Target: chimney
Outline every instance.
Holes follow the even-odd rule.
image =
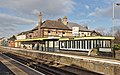
[[[63,19],[63,24],[66,25],[67,25],[68,21],[67,23],[67,17],[65,15]]]
[[[42,13],[40,12],[38,16],[38,22],[39,24],[42,23]]]
[[[40,12],[38,16],[38,37],[43,37],[42,34],[41,25],[42,27],[42,13]]]

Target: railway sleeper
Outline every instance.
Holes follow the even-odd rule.
[[[52,71],[44,66],[42,65],[34,64],[30,66],[35,69],[48,75],[61,75],[57,73]]]
[[[49,73],[53,75],[54,74],[57,75],[66,75],[73,74],[71,75],[81,74],[81,72],[78,72],[82,69],[77,67],[71,66],[73,67],[69,66],[66,66],[61,64],[54,61],[50,61],[39,59],[33,59],[27,58],[24,56],[15,55],[10,53],[3,53],[6,55],[22,63],[35,69],[41,70],[39,69],[41,68],[50,72],[51,72],[51,73]],[[52,71],[54,73],[52,74]],[[82,70],[85,71],[87,70]],[[69,72],[70,71],[72,72]]]
[[[76,75],[76,73],[73,73],[66,70],[64,70],[58,67],[46,64],[41,64],[44,66],[50,68],[50,69],[59,71],[59,73],[63,73],[60,75],[70,75],[68,74]],[[63,68],[63,65],[62,66]]]
[[[43,65],[38,65],[40,64],[36,65],[38,68],[42,68],[56,75],[70,75],[65,73],[64,73],[57,69],[55,69],[51,67]]]
[[[9,53],[3,53],[6,55],[22,63],[26,65],[30,63],[30,61],[25,58],[20,57]]]
[[[32,65],[28,66],[32,68],[45,74],[51,75],[53,74],[51,74],[47,71],[46,71],[41,68],[42,69],[35,67],[37,66]]]

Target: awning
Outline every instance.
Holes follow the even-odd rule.
[[[82,40],[89,39],[95,39],[108,40],[114,40],[115,38],[116,37],[112,37],[102,36],[90,36],[86,37],[79,37],[67,38],[55,37],[41,38],[28,39],[16,40],[14,41],[19,42],[23,42],[36,41],[46,41],[49,40],[47,41],[51,40],[49,41],[60,40],[58,41],[67,40],[77,40],[84,39]]]
[[[16,40],[14,41],[19,42],[23,42],[34,41],[38,41],[51,40],[58,39],[58,41],[60,37],[49,37],[47,38],[38,38],[28,39]]]
[[[70,39],[68,38],[60,38],[59,41],[68,40]]]
[[[19,40],[15,40],[16,42],[20,42],[31,41],[37,41],[41,40],[42,42],[43,39],[47,39],[45,38],[35,38],[33,39],[25,39]]]
[[[110,40],[114,40],[116,38],[114,37],[102,36],[89,36],[91,37],[87,36],[89,37],[78,37],[74,38],[74,40],[85,39],[97,39]]]

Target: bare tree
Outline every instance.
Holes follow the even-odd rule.
[[[112,36],[112,29],[110,29],[108,30],[102,27],[98,27],[100,28],[95,28],[95,30],[101,34],[103,36]]]
[[[115,27],[115,41],[116,43],[120,43],[120,26],[116,26],[118,27]]]
[[[95,30],[99,32],[104,36],[113,36],[113,31],[111,27],[109,30],[108,30],[102,27],[97,28]],[[120,26],[115,26],[114,29],[115,42],[115,43],[119,43],[120,45]]]

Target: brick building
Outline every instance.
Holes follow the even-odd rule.
[[[51,47],[55,47],[52,45],[57,45],[58,47],[58,45],[54,43],[58,42],[57,40],[53,39],[54,40],[49,40],[49,39],[55,37],[53,38],[62,37],[67,37],[65,38],[70,37],[76,36],[78,37],[89,36],[93,36],[97,35],[98,37],[98,35],[94,30],[94,32],[90,30],[89,30],[87,26],[83,26],[76,23],[70,22],[67,21],[67,17],[66,16],[62,19],[60,18],[57,20],[48,20],[42,21],[42,14],[40,13],[38,17],[38,25],[36,27],[31,30],[24,32],[21,33],[17,35],[17,42],[15,43],[16,47],[20,47],[23,48],[24,46],[24,44],[27,48],[28,49],[32,49],[33,44],[35,44],[36,47],[39,43],[40,48],[41,46],[45,47],[43,46],[47,45],[46,47],[47,49],[47,46]],[[40,40],[44,38],[48,38],[43,40]]]
[[[92,36],[92,34],[97,35],[95,31],[93,34],[93,31],[89,30],[87,26],[83,26],[75,23],[69,22],[68,23],[66,15],[63,19],[59,18],[58,20],[44,20],[46,21],[42,22],[42,14],[40,13],[38,17],[38,26],[37,26],[31,30],[24,32],[21,33],[17,36],[25,35],[27,40],[28,37],[29,39],[32,38],[37,38],[50,37],[54,37],[52,36],[57,37],[65,37],[80,36]],[[76,28],[78,29],[76,33],[75,31],[75,34],[78,33],[76,34],[78,35],[74,35],[73,29],[77,29]]]

